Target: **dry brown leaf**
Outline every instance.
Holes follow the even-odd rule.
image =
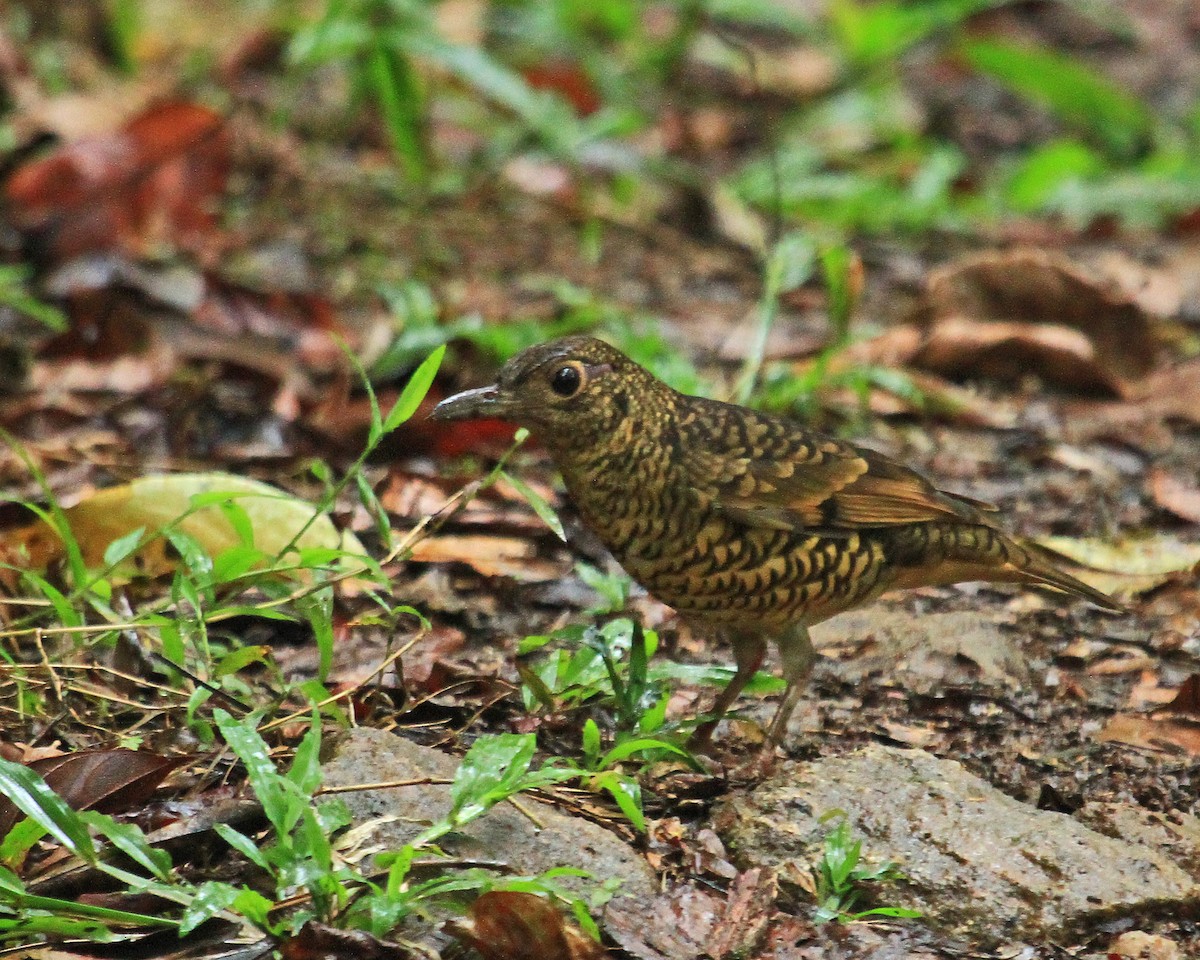
[[[427,537],[414,544],[411,559],[419,562],[434,563],[457,562],[466,564],[484,576],[505,576],[524,581],[554,579],[562,575],[561,566],[537,559],[537,548],[533,541],[511,537],[469,534]]]
[[[152,106],[118,130],[104,135],[82,139],[19,168],[8,180],[3,190],[13,224],[57,261],[89,251],[119,249],[138,254],[165,244],[200,249],[210,241],[218,226],[215,199],[224,189],[230,166],[229,135],[222,117],[205,107],[177,101]]]
[[[556,907],[546,899],[531,893],[511,891],[493,891],[480,895],[472,905],[468,919],[447,922],[445,929],[457,938],[475,949],[486,960],[602,960],[610,955],[603,947],[566,919]]]
[[[1106,289],[1061,257],[1036,249],[976,255],[932,273],[918,315],[929,329],[913,360],[919,365],[949,375],[979,375],[1016,381],[1034,372],[1050,383],[1076,390],[1103,390],[1127,397],[1153,367],[1156,349],[1147,315],[1129,296]]]
[[[1103,741],[1118,742],[1156,751],[1175,753],[1185,752],[1194,756],[1200,755],[1200,724],[1174,719],[1157,719],[1142,715],[1118,714],[1113,717],[1099,733],[1098,738]]]
[[[185,762],[185,758],[159,756],[150,752],[116,748],[83,750],[28,762],[28,766],[37,772],[53,791],[75,810],[97,810],[103,813],[123,812],[144,804],[169,773]],[[0,836],[5,835],[20,816],[16,808],[6,797],[0,797]]]
[[[766,935],[778,890],[777,880],[773,871],[757,868],[753,868],[738,876],[728,890],[726,907],[708,939],[706,953],[715,958],[730,958],[756,955]]]
[[[1147,477],[1147,486],[1156,504],[1176,516],[1194,523],[1200,523],[1200,485],[1195,478],[1171,472],[1159,467],[1153,467]]]
[[[1153,372],[1139,385],[1130,399],[1107,403],[1068,403],[1063,408],[1065,437],[1072,442],[1083,443],[1102,438],[1112,438],[1146,450],[1166,450],[1171,444],[1173,436],[1168,423],[1177,420],[1195,425],[1200,424],[1200,359],[1194,359]]]

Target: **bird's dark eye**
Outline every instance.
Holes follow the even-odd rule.
[[[551,389],[557,394],[565,398],[569,398],[578,392],[582,384],[583,378],[580,369],[575,365],[564,365],[555,371],[550,380]]]

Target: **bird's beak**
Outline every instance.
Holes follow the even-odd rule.
[[[445,399],[439,403],[429,415],[431,419],[444,421],[503,416],[505,405],[497,385],[492,385],[461,392]]]

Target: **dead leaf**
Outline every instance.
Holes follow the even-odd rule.
[[[1163,708],[1175,697],[1178,691],[1172,688],[1162,686],[1158,673],[1153,669],[1144,669],[1138,680],[1130,690],[1126,705],[1127,709],[1140,711],[1150,707]]]
[[[1103,438],[1115,439],[1144,450],[1155,451],[1169,449],[1173,436],[1169,424],[1172,420],[1200,425],[1200,359],[1193,359],[1154,372],[1139,385],[1130,399],[1107,403],[1069,403],[1063,406],[1064,430],[1067,439],[1075,443],[1084,443]]]
[[[714,958],[755,956],[766,935],[778,890],[775,874],[769,870],[754,868],[739,875],[729,888],[726,906],[707,940],[706,952]]]
[[[1172,700],[1164,707],[1162,711],[1200,717],[1200,673],[1194,673],[1189,676],[1180,687]]]
[[[343,930],[310,920],[305,923],[295,935],[287,938],[280,944],[279,951],[284,960],[328,960],[353,957],[357,960],[410,960],[413,954],[405,945],[386,941],[360,930]]]
[[[1117,960],[1180,960],[1182,955],[1178,944],[1162,936],[1141,931],[1128,931],[1117,937],[1108,948],[1108,956]]]
[[[537,558],[537,547],[531,540],[508,537],[479,534],[449,535],[423,538],[414,545],[411,559],[418,562],[433,563],[459,562],[467,565],[486,577],[505,576],[524,581],[549,580],[561,576],[563,572],[561,565],[548,563]]]
[[[640,960],[690,960],[705,955],[712,931],[724,908],[724,901],[718,894],[691,886],[680,885],[651,899],[622,898],[611,903],[605,917],[606,931],[627,954]]]
[[[579,117],[587,117],[598,111],[602,105],[600,94],[590,77],[580,64],[562,60],[547,59],[538,61],[523,68],[522,73],[529,86],[536,90],[544,90],[556,94],[572,106]]]
[[[1118,742],[1161,752],[1179,753],[1184,752],[1194,756],[1200,755],[1200,724],[1174,719],[1157,719],[1142,715],[1118,714],[1113,717],[1098,734],[1098,738],[1103,741]]]
[[[55,261],[90,251],[120,249],[137,255],[165,245],[201,250],[217,231],[216,200],[224,189],[230,166],[229,137],[222,117],[204,106],[174,100],[151,107],[109,135],[82,139],[17,169],[3,188],[13,225],[29,236]]]
[[[493,891],[481,894],[471,906],[469,919],[449,921],[444,928],[457,938],[475,949],[486,960],[602,960],[610,955],[603,947],[565,919],[562,913],[546,899],[531,893],[511,891]]]
[[[325,297],[315,294],[280,291],[260,292],[228,282],[214,275],[205,275],[203,295],[191,315],[197,327],[234,339],[247,339],[252,346],[256,339],[272,343],[278,349],[286,349],[306,367],[324,371],[342,366],[345,357],[331,334],[334,330],[345,339],[354,340],[339,322],[331,302]]]
[[[217,503],[193,507],[193,497],[212,498],[223,493],[246,513],[257,549],[272,557],[296,540],[295,548],[335,548],[349,554],[365,555],[364,549],[352,532],[337,530],[328,516],[320,513],[314,520],[314,506],[267,484],[234,475],[215,473],[150,475],[119,486],[103,489],[64,511],[88,565],[101,565],[110,543],[142,527],[150,535],[170,525],[191,536],[212,558],[243,543],[238,531]],[[31,562],[41,569],[64,552],[59,536],[41,521],[21,531],[10,531],[9,536],[16,545],[26,547]],[[146,545],[138,554],[143,570],[153,575],[172,570],[178,565],[161,537]]]
[[[1194,523],[1200,523],[1200,487],[1194,478],[1189,478],[1181,474],[1170,472],[1160,467],[1153,467],[1147,477],[1147,485],[1154,500],[1157,505],[1179,517]]]
[[[1069,572],[1093,587],[1122,599],[1128,599],[1150,591],[1172,580],[1185,578],[1200,566],[1200,544],[1191,544],[1165,535],[1114,542],[1056,536],[1036,537],[1036,543],[1075,564]]]
[[[52,396],[70,392],[106,392],[121,395],[135,395],[162,385],[176,369],[179,356],[171,343],[157,332],[145,308],[130,290],[114,286],[95,289],[78,289],[65,296],[65,307],[71,325],[69,330],[42,343],[23,387],[27,393]]]
[[[32,761],[27,764],[74,810],[97,810],[104,813],[124,812],[144,804],[170,772],[185,762],[185,758],[160,756],[149,752],[118,748],[83,750]],[[8,798],[0,796],[0,836],[5,836],[21,814]]]
[[[1032,373],[1065,388],[1084,391],[1104,390],[1126,397],[1153,366],[1156,348],[1148,316],[1129,296],[1103,288],[1067,260],[1039,249],[977,255],[931,273],[918,314],[928,331],[913,360],[919,365],[952,376],[973,375],[1016,381]]]

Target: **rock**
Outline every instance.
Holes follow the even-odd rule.
[[[523,796],[519,802],[538,822],[540,828],[510,803],[501,803],[457,833],[442,838],[439,845],[454,857],[509,865],[517,875],[534,875],[559,866],[588,870],[589,878],[559,877],[556,883],[583,896],[608,880],[620,878],[619,896],[648,896],[656,890],[655,876],[643,858],[612,834],[592,822],[562,814],[548,804]],[[394,780],[453,778],[458,765],[454,757],[383,730],[358,728],[337,746],[334,758],[324,766],[324,785],[329,788]],[[349,792],[339,795],[351,812],[354,828],[378,820],[365,844],[388,850],[398,849],[411,841],[430,822],[443,817],[450,805],[448,784],[423,784],[396,788]]]
[[[1181,956],[1179,945],[1172,941],[1160,936],[1139,931],[1129,931],[1116,938],[1107,949],[1109,957],[1127,958],[1125,960],[1180,960]]]
[[[875,674],[893,676],[913,693],[926,694],[946,686],[967,686],[981,683],[987,687],[1015,689],[1029,682],[1029,669],[1022,654],[1008,634],[996,623],[967,612],[945,612],[916,616],[906,610],[876,605],[833,618],[811,629],[814,644],[824,655],[842,660],[835,669],[840,679],[853,683]]]
[[[1090,802],[1074,813],[1076,818],[1097,832],[1155,850],[1174,862],[1196,880],[1200,880],[1200,818],[1181,811],[1162,813],[1125,803],[1109,802]]]
[[[956,763],[916,751],[874,745],[847,756],[787,765],[752,792],[732,795],[717,812],[716,827],[739,864],[805,870],[822,855],[824,838],[833,825],[821,816],[839,808],[847,813],[855,836],[862,839],[865,864],[896,861],[906,877],[882,890],[880,901],[922,911],[925,923],[940,931],[987,947],[1013,941],[1060,941],[1116,920],[1133,921],[1158,915],[1185,916],[1200,913],[1200,886],[1171,860],[1154,850],[1092,831],[1067,815],[1039,810],[1004,795]]]

